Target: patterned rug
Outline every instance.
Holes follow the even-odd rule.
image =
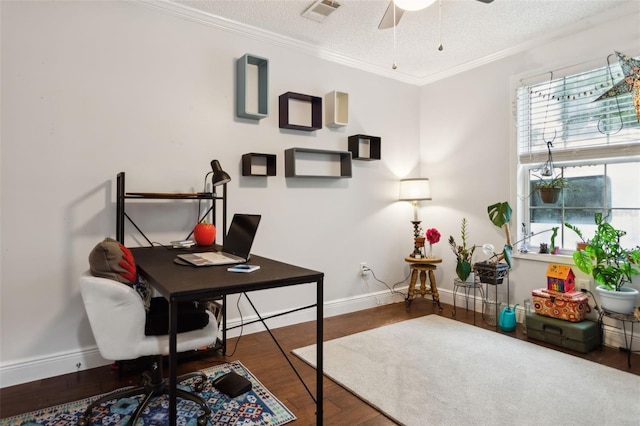
[[[213,388],[209,380],[200,395],[207,401],[212,412],[208,425],[215,426],[250,426],[254,425],[267,426],[281,425],[292,421],[297,418],[255,378],[251,372],[238,361],[228,363],[202,370],[209,378],[213,379],[228,372],[233,371],[245,377],[252,382],[252,391],[232,399]],[[100,397],[96,396],[85,399],[40,410],[0,420],[0,426],[75,426],[78,418],[92,401]],[[142,397],[137,398],[114,400],[95,408],[93,418],[94,425],[120,426],[126,424]],[[143,413],[143,423],[139,421],[136,426],[147,425],[168,425],[168,395],[163,395],[154,399]],[[197,417],[202,414],[202,410],[194,410],[194,404],[189,401],[178,400],[177,412],[178,416],[177,424],[183,426],[197,426]],[[178,386],[191,392],[190,381],[184,381]]]

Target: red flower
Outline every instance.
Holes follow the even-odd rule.
[[[426,238],[429,243],[430,244],[434,244],[439,242],[441,235],[437,229],[435,228],[431,228],[426,231]]]

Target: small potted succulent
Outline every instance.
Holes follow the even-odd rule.
[[[461,281],[475,282],[475,275],[472,271],[472,259],[475,249],[475,245],[468,245],[467,241],[468,237],[467,224],[467,219],[463,217],[461,225],[461,245],[458,246],[453,236],[449,236],[449,244],[456,258],[456,274]]]
[[[597,227],[593,238],[589,241],[584,250],[580,250],[573,253],[573,260],[577,267],[584,273],[591,274],[597,284],[596,289],[600,296],[602,308],[609,311],[625,314],[633,313],[638,290],[624,285],[631,282],[634,276],[639,274],[640,256],[640,246],[630,249],[623,248],[620,243],[620,238],[626,235],[626,231],[615,229],[601,213],[595,213],[595,222]]]

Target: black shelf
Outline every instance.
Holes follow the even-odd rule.
[[[285,177],[303,177],[326,178],[348,178],[352,177],[352,163],[351,152],[347,151],[337,151],[301,148],[290,148],[285,151]],[[330,175],[307,173],[296,166],[301,156],[310,157],[316,156],[321,157],[335,157],[340,166],[340,173],[335,175]]]
[[[348,137],[348,149],[352,154],[354,160],[368,161],[379,160],[381,159],[381,138],[376,136],[372,136],[360,134],[354,135]],[[360,150],[361,143],[367,143],[369,146],[369,156],[367,157],[361,155]]]
[[[279,126],[280,128],[304,131],[314,131],[322,128],[322,98],[293,92],[287,92],[279,96]],[[311,105],[311,126],[296,124],[289,123],[289,104],[290,100],[295,100],[305,102],[309,102]]]
[[[256,153],[248,153],[242,155],[242,176],[276,176],[276,155],[272,154]],[[254,173],[254,167],[256,162],[262,160],[260,159],[264,159],[265,163],[264,165],[265,169],[265,173]]]
[[[216,202],[222,200],[223,226],[223,238],[226,233],[227,227],[227,196],[226,183],[222,185],[222,196],[218,195],[214,192],[186,193],[136,192],[125,192],[125,173],[121,172],[117,174],[116,225],[116,238],[121,244],[126,245],[124,235],[125,219],[127,219],[145,239],[151,245],[153,245],[138,225],[127,215],[125,207],[127,199],[144,200],[212,200],[211,206],[203,216],[204,219],[211,211],[213,219],[212,222],[216,226]]]

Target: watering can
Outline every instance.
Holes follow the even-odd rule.
[[[517,305],[516,303],[513,308],[506,306],[501,310],[499,318],[498,325],[502,331],[514,331],[516,328],[516,318],[515,309]]]

